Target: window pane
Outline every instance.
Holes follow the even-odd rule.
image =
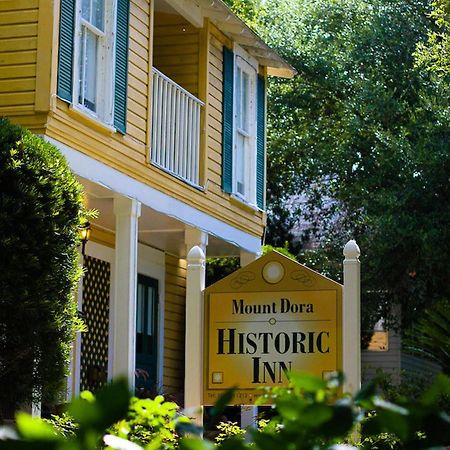
[[[81,10],[81,14],[82,18],[89,22],[90,22],[91,9],[90,0],[82,0]]]
[[[246,137],[242,135],[239,131],[236,135],[237,136],[236,155],[236,185],[237,193],[241,194],[241,195],[245,196],[245,151]]]
[[[92,0],[92,18],[91,22],[94,26],[103,31],[104,31],[104,18],[105,0]]]
[[[89,31],[86,27],[82,27],[80,51],[80,59],[79,64],[80,72],[79,95],[79,103],[83,105],[92,111],[96,113],[97,77],[97,55],[98,39],[96,35]]]
[[[242,119],[241,128],[248,132],[249,130],[248,122],[249,100],[249,94],[250,82],[248,73],[244,72],[242,74]]]
[[[143,329],[143,320],[144,316],[143,311],[143,286],[142,284],[138,284],[137,299],[136,320],[136,332],[138,333],[142,333]]]
[[[242,118],[241,111],[241,103],[242,105],[241,93],[242,73],[240,68],[238,66],[236,74],[236,124],[240,129],[241,125]]]
[[[153,328],[154,316],[153,318],[154,313],[155,289],[151,287],[147,287],[148,302],[147,323],[146,335],[151,336],[153,335]]]

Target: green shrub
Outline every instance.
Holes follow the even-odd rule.
[[[78,428],[77,424],[69,414],[65,413],[61,415],[51,415],[51,419],[42,419],[47,423],[48,423],[55,429],[57,433],[67,438],[71,438],[75,436]]]
[[[413,450],[424,449],[443,450],[450,440],[450,417],[440,410],[439,397],[450,392],[450,378],[440,375],[434,384],[416,401],[405,400],[396,404],[387,401],[376,395],[374,385],[368,386],[352,397],[339,395],[343,377],[334,377],[326,381],[307,375],[291,374],[291,383],[288,388],[264,389],[262,403],[273,402],[274,416],[259,430],[249,429],[242,440],[243,431],[234,424],[226,424],[222,427],[226,435],[216,446],[217,450],[303,450],[378,449]],[[107,444],[107,449],[128,450],[144,450],[171,449],[178,444],[180,450],[213,450],[214,446],[210,441],[191,436],[179,437],[188,431],[193,434],[198,430],[184,417],[179,417],[173,404],[163,402],[162,397],[148,401],[132,400],[130,410],[128,389],[125,381],[118,380],[98,393],[96,398],[90,393],[83,393],[82,398],[74,400],[67,410],[78,426],[73,436],[64,437],[48,424],[41,420],[34,420],[24,413],[17,416],[17,435],[4,428],[0,428],[0,450],[96,450]],[[219,416],[231,398],[229,391],[219,400],[214,408],[214,415]],[[149,427],[145,435],[135,425]]]
[[[176,430],[176,425],[180,423],[190,423],[188,418],[178,414],[178,407],[174,402],[165,402],[163,396],[159,395],[152,399],[139,399],[135,397],[131,398],[128,413],[126,417],[111,427],[109,431],[112,434],[140,445],[144,446],[152,442],[158,443],[157,447],[163,449],[173,449],[177,447],[179,437]]]
[[[243,439],[246,431],[238,426],[237,422],[228,422],[220,422],[217,426],[218,431],[219,429],[219,434],[215,437],[215,442],[219,444],[231,438],[236,438]]]
[[[57,397],[65,377],[74,334],[80,324],[76,314],[76,306],[73,300],[73,292],[80,274],[79,261],[77,250],[78,241],[77,230],[83,211],[82,188],[70,170],[65,160],[56,148],[25,129],[12,125],[5,119],[0,119],[0,339],[0,417],[10,416],[18,405],[40,398],[44,401],[54,401]]]

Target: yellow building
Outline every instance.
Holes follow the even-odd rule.
[[[87,269],[80,289],[79,304],[89,330],[79,338],[74,350],[70,391],[76,393],[85,388],[94,389],[111,377],[125,373],[139,388],[180,394],[183,390],[185,346],[186,253],[197,244],[210,256],[235,255],[249,261],[259,252],[265,221],[264,203],[265,181],[265,89],[267,75],[291,77],[294,70],[258,37],[219,0],[1,0],[0,5],[0,114],[42,136],[61,150],[86,190],[88,207],[98,210],[84,260]]]

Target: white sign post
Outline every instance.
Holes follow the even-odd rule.
[[[345,258],[343,264],[344,268],[343,273],[344,286],[343,287],[343,331],[343,371],[345,375],[344,392],[348,392],[353,394],[359,390],[361,385],[361,338],[360,323],[361,319],[360,310],[360,262],[359,260],[360,250],[357,244],[354,240],[349,240],[345,246],[343,252]]]
[[[186,348],[185,361],[185,408],[188,415],[193,418],[198,425],[203,426],[202,396],[203,392],[203,332],[204,328],[203,291],[205,287],[205,255],[202,249],[198,246],[194,246],[189,252],[187,256],[186,307],[186,325],[185,344]]]

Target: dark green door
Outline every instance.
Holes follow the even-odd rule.
[[[148,396],[154,394],[157,390],[157,339],[158,293],[158,280],[145,276],[139,274],[137,286],[136,334],[136,390],[138,395]]]

